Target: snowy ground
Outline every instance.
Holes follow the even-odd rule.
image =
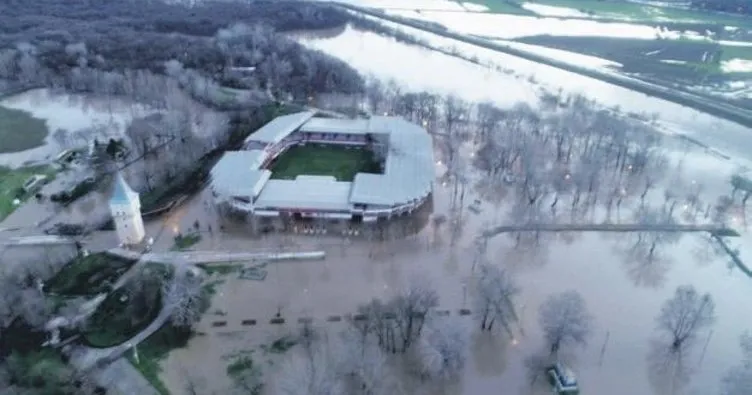
[[[133,104],[119,99],[111,99],[105,100],[87,95],[60,93],[53,92],[47,89],[35,89],[1,100],[0,105],[5,107],[29,112],[33,116],[46,121],[49,132],[44,146],[16,153],[0,154],[0,165],[17,166],[29,161],[41,161],[52,158],[62,150],[61,140],[80,145],[86,145],[95,138],[103,139],[122,136],[131,119],[145,115],[150,112],[142,106]],[[68,136],[64,139],[56,137],[56,132]]]

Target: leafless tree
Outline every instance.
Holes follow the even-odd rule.
[[[338,356],[339,370],[345,378],[345,387],[347,394],[376,395],[389,395],[397,393],[397,385],[385,354],[383,350],[375,339],[371,337],[363,337],[363,333],[353,328],[341,333],[337,343],[339,349]]]
[[[588,312],[585,300],[577,291],[572,290],[549,296],[539,308],[539,321],[544,333],[546,341],[550,348],[550,353],[555,356],[563,345],[570,343],[585,345],[592,329],[592,318]]]
[[[444,380],[456,377],[463,369],[466,361],[468,345],[468,334],[467,329],[457,317],[448,317],[432,320],[422,335],[415,350],[416,363],[419,374],[424,378],[439,379]]]
[[[203,307],[206,302],[202,287],[202,280],[200,276],[190,271],[182,274],[176,274],[174,279],[165,283],[162,288],[164,304],[165,308],[172,309],[171,319],[172,325],[183,327],[188,327],[192,325],[200,319]]]
[[[403,353],[408,350],[415,340],[419,338],[424,325],[429,317],[429,312],[438,305],[438,294],[427,279],[415,276],[410,279],[407,286],[388,304],[389,308],[394,314],[394,323],[397,335],[398,347],[396,343],[392,352],[399,351]]]
[[[741,345],[743,356],[742,362],[738,365],[732,368],[724,377],[722,381],[722,388],[721,395],[747,395],[752,387],[752,333],[746,332],[741,338]]]
[[[309,350],[292,350],[287,359],[283,362],[276,381],[276,388],[279,393],[285,395],[345,395],[343,383],[337,372],[336,357],[333,353],[331,347],[325,343],[318,343]]]
[[[514,307],[513,298],[519,293],[519,289],[506,272],[494,265],[487,263],[479,265],[479,274],[477,280],[477,288],[475,294],[475,309],[481,322],[481,329],[491,331],[496,320],[506,330],[511,338],[513,335],[510,325],[518,320]]]
[[[665,302],[657,319],[658,328],[666,333],[670,338],[670,348],[672,352],[679,352],[685,349],[696,337],[699,331],[709,327],[716,321],[715,304],[710,294],[700,295],[691,284],[677,287],[673,297]]]

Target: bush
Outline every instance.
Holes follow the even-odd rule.
[[[136,261],[126,259],[103,252],[89,255],[85,257],[80,256],[76,258],[47,283],[45,285],[45,291],[63,296],[92,296],[110,291],[112,286]]]

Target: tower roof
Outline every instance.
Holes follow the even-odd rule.
[[[110,200],[111,203],[125,204],[129,203],[138,197],[138,193],[137,193],[131,189],[120,172],[117,172],[115,176],[113,191]]]

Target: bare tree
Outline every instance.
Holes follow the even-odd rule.
[[[336,368],[336,360],[329,345],[325,343],[318,343],[309,350],[294,350],[282,364],[276,383],[277,392],[284,395],[345,395],[344,387]]]
[[[417,338],[419,338],[423,327],[428,317],[429,311],[438,305],[438,294],[426,278],[412,277],[409,282],[406,288],[402,291],[388,304],[389,308],[394,314],[394,323],[399,343],[399,347],[394,347],[392,352],[406,352]]]
[[[752,333],[746,332],[742,337],[740,341],[743,355],[743,359],[741,363],[730,370],[724,377],[722,381],[722,395],[747,395],[752,387]]]
[[[173,325],[183,327],[189,327],[199,320],[206,301],[202,288],[202,280],[200,276],[190,271],[182,274],[176,274],[173,280],[165,283],[162,288],[164,304],[165,308],[172,309],[171,320]]]
[[[585,301],[577,291],[572,290],[550,295],[540,307],[539,312],[539,321],[544,333],[545,338],[550,348],[550,353],[555,356],[563,344],[571,343],[585,345],[591,332],[592,318],[588,312]]]
[[[376,395],[390,395],[396,393],[396,383],[383,350],[372,337],[363,337],[361,332],[355,329],[350,329],[341,333],[338,344],[339,348],[338,357],[339,370],[345,378],[345,386],[347,394]]]
[[[520,291],[506,272],[496,266],[486,263],[479,266],[479,276],[477,280],[477,287],[475,295],[475,308],[479,315],[482,330],[492,330],[494,323],[498,320],[499,324],[506,330],[510,337],[513,336],[510,325],[512,322],[516,322],[518,318],[514,308],[513,299]]]
[[[712,325],[715,321],[715,304],[710,294],[700,295],[692,285],[678,286],[673,297],[665,302],[657,319],[658,328],[666,332],[670,337],[671,344],[670,349],[674,352],[680,352],[695,339],[699,331]]]
[[[455,317],[449,317],[441,319],[432,320],[421,336],[415,351],[417,369],[422,378],[442,379],[446,380],[457,376],[464,367],[466,361],[468,344],[468,333],[462,322]]]

